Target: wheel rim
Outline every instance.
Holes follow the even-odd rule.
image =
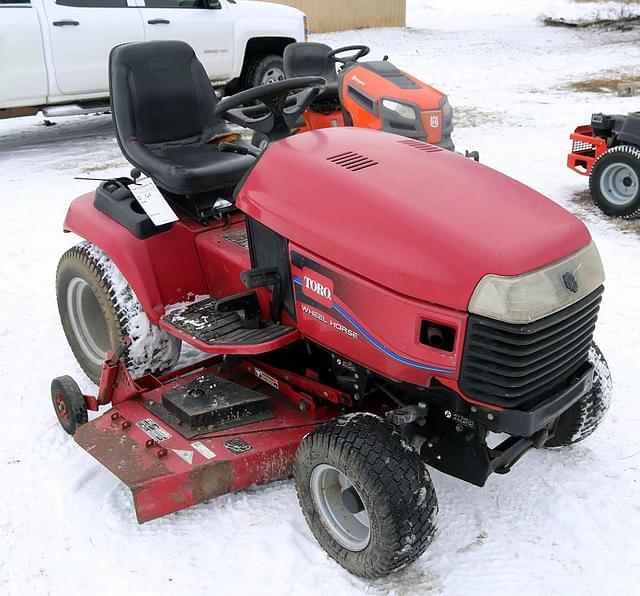
[[[64,398],[61,393],[56,393],[54,399],[56,410],[60,419],[66,424],[70,423],[71,418],[70,413],[66,406]]]
[[[105,359],[110,345],[106,320],[98,302],[88,283],[82,278],[74,277],[67,287],[67,310],[72,330],[81,349],[85,355],[92,363],[100,366]]]
[[[321,521],[328,532],[340,545],[351,551],[358,552],[366,548],[369,543],[371,534],[369,517],[364,502],[356,488],[346,475],[334,467],[327,464],[320,464],[313,469],[310,480],[310,486],[311,494]]]
[[[261,84],[269,84],[285,80],[285,76],[283,70],[279,68],[269,68],[263,77]]]
[[[606,200],[617,206],[624,206],[634,200],[638,192],[639,184],[639,179],[637,174],[628,164],[614,163],[606,167],[602,173],[600,187],[602,193]]]

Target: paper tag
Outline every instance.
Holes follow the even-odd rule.
[[[129,189],[132,193],[143,209],[155,225],[159,226],[179,220],[177,216],[152,180],[146,177],[141,183],[129,185]]]

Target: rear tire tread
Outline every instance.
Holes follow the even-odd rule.
[[[159,374],[175,366],[179,358],[181,341],[151,323],[144,312],[135,294],[115,265],[108,268],[102,265],[112,263],[108,256],[93,244],[85,241],[73,247],[63,254],[59,262],[56,277],[59,310],[68,341],[81,367],[94,383],[99,384],[101,371],[87,364],[81,351],[74,343],[73,332],[67,329],[64,323],[63,309],[66,310],[60,287],[61,272],[71,263],[78,265],[94,278],[103,295],[93,293],[100,305],[107,322],[117,326],[117,342],[110,349],[114,349],[127,336],[131,337],[132,345],[124,356],[124,362],[134,377],[147,373]]]

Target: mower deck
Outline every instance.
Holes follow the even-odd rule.
[[[74,440],[131,489],[138,521],[142,523],[221,495],[274,479],[285,478],[291,474],[295,452],[302,438],[320,424],[336,416],[334,410],[314,411],[299,407],[268,384],[258,381],[252,373],[238,368],[231,369],[219,363],[185,373],[180,371],[168,378],[143,377],[140,381],[141,391],[138,396],[122,401],[102,415],[78,428]]]
[[[206,298],[191,304],[171,310],[160,321],[160,327],[206,353],[226,354],[230,353],[255,354],[262,353],[285,346],[299,339],[298,331],[290,327],[274,323],[268,323],[258,328],[250,328],[237,312],[217,312],[216,307],[216,299]]]

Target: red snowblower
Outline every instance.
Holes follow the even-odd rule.
[[[60,423],[86,451],[130,488],[140,523],[249,486],[293,475],[302,511],[315,537],[328,554],[352,573],[371,578],[384,576],[419,558],[434,536],[437,502],[427,465],[481,487],[493,473],[506,474],[529,449],[570,445],[590,435],[600,423],[609,405],[611,383],[607,364],[592,340],[605,280],[599,255],[584,224],[553,202],[509,178],[448,150],[391,133],[355,128],[331,128],[290,136],[292,125],[325,88],[324,78],[302,77],[248,90],[218,102],[192,49],[182,42],[159,41],[118,46],[110,56],[111,98],[118,143],[134,169],[131,176],[108,180],[71,203],[63,228],[85,239],[62,256],[57,273],[57,298],[65,335],[84,372],[100,386],[96,395],[84,395],[68,375],[52,381],[52,399]],[[270,136],[264,152],[228,136],[228,118]],[[182,342],[202,352],[203,360],[176,368]],[[159,224],[158,213],[169,207],[176,219]],[[263,103],[268,116],[253,117],[256,101]]]

